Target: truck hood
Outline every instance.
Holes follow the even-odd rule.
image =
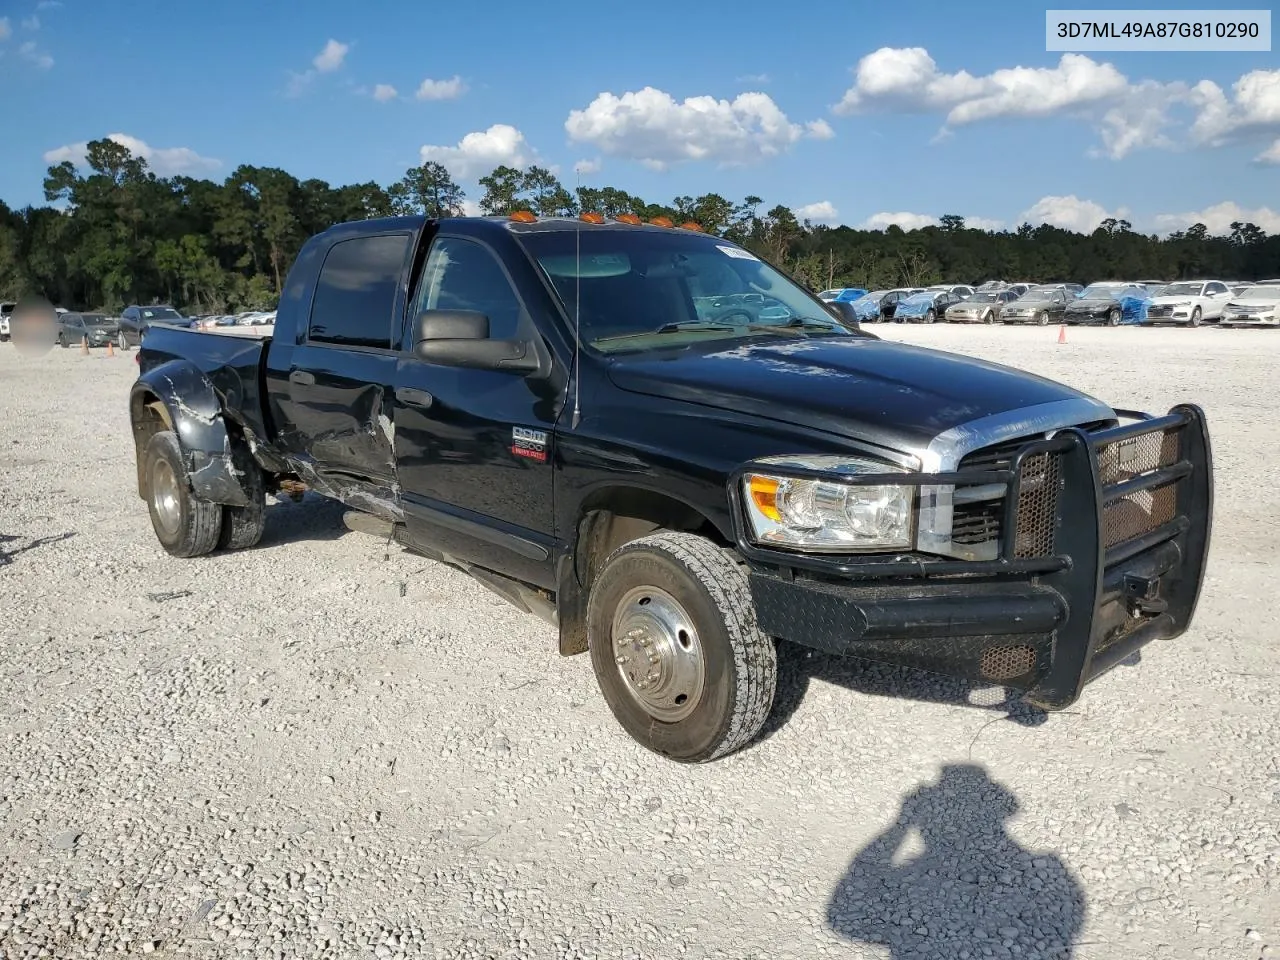
[[[1107,405],[1065,385],[1018,370],[964,356],[882,340],[842,337],[745,343],[653,355],[615,358],[608,369],[611,380],[623,390],[742,412],[809,429],[816,429],[907,453],[921,451],[941,433],[974,421],[1058,401],[1077,401],[1076,425],[1114,417]],[[1037,432],[1036,426],[1018,435]]]

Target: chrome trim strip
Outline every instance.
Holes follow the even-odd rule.
[[[1010,440],[1024,437],[1029,441],[1056,430],[1099,420],[1117,419],[1117,415],[1111,407],[1094,398],[1082,396],[994,414],[952,427],[936,436],[924,450],[916,451],[923,472],[951,472],[956,470],[962,458],[973,451]],[[957,546],[952,542],[953,504],[954,485],[921,486],[917,548],[922,551],[971,560],[995,559],[991,545]]]

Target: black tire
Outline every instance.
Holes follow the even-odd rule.
[[[1049,321],[1049,315],[1047,311],[1041,311],[1037,314],[1036,323],[1041,326],[1048,325]]]
[[[777,655],[773,639],[760,632],[744,569],[732,556],[708,540],[692,534],[664,531],[627,543],[610,555],[589,594],[587,614],[588,647],[599,687],[614,716],[631,737],[650,750],[679,762],[700,763],[718,759],[748,744],[759,733],[771,710],[776,685]],[[634,604],[645,608],[653,595],[677,602],[693,628],[693,661],[701,659],[703,676],[693,707],[678,707],[691,712],[671,722],[656,717],[641,701],[617,659],[621,650],[624,659],[646,641],[623,634],[624,644],[616,644],[614,620],[632,607],[627,597],[640,597]],[[679,632],[680,644],[689,651],[688,636]],[[672,704],[682,704],[678,694]]]
[[[1108,313],[1107,320],[1108,325],[1114,327],[1119,325],[1122,318],[1122,313],[1118,308],[1114,308]]]
[[[1202,319],[1202,309],[1197,305],[1193,310],[1190,319],[1190,327],[1199,327]]]
[[[222,505],[195,499],[191,491],[190,478],[185,465],[177,436],[173,431],[161,431],[151,437],[143,452],[143,471],[145,495],[154,531],[163,548],[172,556],[186,558],[207,554],[217,547],[222,524]],[[154,485],[168,475],[172,476],[173,484],[164,483],[159,490]],[[166,497],[166,489],[173,502],[166,507],[159,505]]]
[[[117,345],[122,351],[126,351],[130,348],[126,337],[123,332],[119,332],[117,336]]]
[[[60,347],[64,349],[68,348],[69,345],[66,338],[64,334],[59,334],[57,342]]]
[[[996,319],[994,311],[989,311],[985,316],[984,321],[986,324],[991,325],[995,323]]]
[[[253,457],[245,441],[237,438],[232,440],[231,447],[233,464],[248,495],[249,503],[244,506],[222,505],[221,530],[217,548],[230,550],[245,549],[255,546],[260,540],[265,527],[266,511],[265,477],[262,470]]]
[[[933,309],[928,310],[924,316],[924,323],[931,324],[936,321],[936,313]]]

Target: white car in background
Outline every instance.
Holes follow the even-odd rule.
[[[1220,321],[1221,327],[1260,326],[1273,327],[1280,326],[1280,284],[1270,283],[1259,283],[1251,286],[1229,299],[1224,308]]]
[[[1224,281],[1176,281],[1155,289],[1147,313],[1146,323],[1171,323],[1197,326],[1203,321],[1216,321],[1221,318],[1225,307],[1232,297],[1231,289]]]

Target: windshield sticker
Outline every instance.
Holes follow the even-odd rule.
[[[743,249],[735,247],[721,245],[717,245],[717,249],[729,256],[734,258],[750,260],[758,260],[758,258],[749,252]]]

